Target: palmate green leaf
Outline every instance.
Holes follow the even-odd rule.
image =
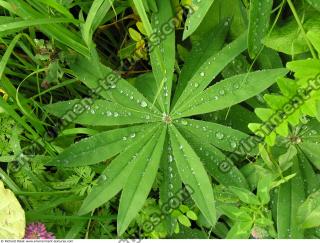
[[[213,192],[210,180],[206,172],[202,163],[197,155],[189,144],[180,133],[174,126],[170,126],[169,129],[170,135],[170,139],[173,151],[174,158],[178,169],[179,174],[184,184],[191,188],[193,191],[191,195],[197,206],[203,214],[209,223],[213,226],[216,222],[216,213],[215,209],[214,202]]]
[[[128,178],[129,179],[124,186],[120,201],[119,209],[118,213],[117,224],[118,235],[122,235],[143,206],[145,201],[146,200],[151,189],[157,174],[160,162],[164,144],[166,133],[166,128],[164,125],[156,134],[155,138],[151,144],[150,142],[150,146],[146,145],[144,156],[136,162],[132,171]]]
[[[266,36],[269,26],[270,17],[273,3],[273,0],[266,0],[262,1],[258,0],[251,0],[249,15],[249,19],[248,42],[248,51],[250,55],[251,58],[254,58],[258,54],[261,49],[263,45],[262,43],[262,39]]]
[[[158,138],[156,132],[159,127],[157,123],[155,125],[141,136],[136,139],[135,143],[131,143],[123,152],[116,157],[104,171],[101,176],[101,181],[98,185],[93,187],[91,191],[84,201],[79,211],[79,214],[82,215],[87,213],[107,202],[117,194],[124,186],[129,179],[129,181],[133,178],[129,178],[129,177],[134,166],[137,161],[143,160],[145,157],[146,152],[145,152],[147,148],[150,148],[150,144],[153,145]]]
[[[232,162],[221,151],[214,146],[209,142],[216,139],[206,139],[204,140],[202,135],[194,132],[196,129],[191,130],[177,125],[177,126],[182,134],[184,136],[195,151],[203,163],[208,173],[220,183],[225,186],[236,186],[245,188],[249,188],[248,184],[244,176]]]
[[[91,47],[92,43],[92,39],[93,33],[98,26],[101,22],[111,7],[113,3],[113,0],[94,0],[88,13],[86,21],[82,29],[82,35],[84,40],[88,47]]]
[[[77,123],[85,125],[104,126],[124,125],[141,123],[150,122],[161,121],[162,117],[158,115],[158,116],[152,113],[148,110],[143,111],[138,111],[120,105],[116,103],[105,100],[99,100],[84,99],[80,100],[75,100],[60,102],[46,106],[46,111],[56,116],[60,117],[66,122],[73,123]]]
[[[215,55],[222,47],[228,31],[229,30],[230,22],[227,18],[226,20],[214,27],[214,28],[204,35],[199,37],[200,40],[194,41],[194,46],[189,54],[186,59],[181,72],[175,92],[172,104],[174,105],[179,98],[186,87],[189,81],[206,61],[213,55]]]
[[[303,228],[312,228],[320,226],[320,219],[319,221],[320,213],[320,191],[317,191],[309,196],[303,204],[299,207],[297,215],[299,223]]]
[[[170,0],[157,0],[156,3],[158,7],[158,11],[153,14],[151,23],[154,29],[152,34],[149,38],[150,59],[154,76],[158,85],[158,89],[156,95],[159,96],[158,102],[163,111],[167,113],[169,112],[170,107],[172,84],[174,70],[175,58],[175,26],[171,20],[173,17],[173,12]]]
[[[177,112],[178,113],[177,117],[181,117],[207,113],[223,109],[239,103],[248,99],[258,94],[269,87],[276,82],[278,78],[283,77],[288,71],[282,68],[275,69],[252,72],[251,73],[238,75],[224,80],[210,87],[197,96],[193,99],[183,105]]]
[[[254,147],[247,151],[241,144],[242,141],[248,140],[250,136],[242,132],[238,131],[226,126],[211,122],[202,121],[191,119],[181,119],[174,122],[177,126],[189,131],[196,135],[200,140],[206,138],[209,143],[220,149],[227,151],[245,155],[249,154],[254,155],[256,151]]]
[[[237,39],[225,47],[217,53],[213,51],[212,55],[194,72],[187,85],[180,96],[172,110],[173,115],[174,114],[181,110],[184,105],[188,103],[192,102],[193,98],[200,94],[221,71],[236,57],[244,51],[247,47],[247,35],[248,34],[244,33]],[[185,75],[182,72],[181,75]]]
[[[184,40],[190,36],[198,27],[199,26],[206,15],[206,14],[215,0],[192,0],[192,3],[189,10],[189,14],[187,19],[185,29],[183,33],[183,40]]]
[[[133,142],[154,128],[154,123],[149,125],[145,125],[133,126],[125,128],[121,128],[104,132],[98,134],[82,140],[79,142],[70,146],[61,153],[46,164],[47,165],[62,167],[75,167],[88,165],[95,164],[100,162],[111,158],[124,150]]]

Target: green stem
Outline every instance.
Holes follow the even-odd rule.
[[[291,0],[287,0],[289,6],[295,18],[297,23],[301,30],[305,40],[306,40],[308,47],[311,53],[313,58],[316,59],[317,59],[317,57],[313,48],[308,38],[307,37],[307,36],[302,23],[301,22],[299,17],[293,4]]]

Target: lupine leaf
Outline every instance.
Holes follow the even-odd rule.
[[[245,32],[244,34],[218,52],[213,51],[212,55],[206,60],[203,63],[192,75],[189,80],[188,84],[183,91],[181,95],[178,99],[173,109],[174,113],[181,110],[186,104],[190,104],[197,95],[201,93],[220,72],[236,57],[244,51],[247,47],[247,36]]]
[[[281,69],[277,69],[258,71],[250,73],[238,75],[224,80],[210,87],[197,96],[178,110],[179,114],[178,117],[185,116],[207,113],[226,108],[239,103],[248,99],[253,96],[258,94],[276,82],[278,78],[282,77],[289,71],[279,68]]]
[[[155,140],[150,141],[150,139],[155,138],[155,132],[157,129],[157,126],[150,130],[141,137],[139,137],[135,143],[131,143],[117,158],[113,160],[109,166],[105,169],[101,176],[101,183],[95,186],[83,202],[78,214],[82,215],[87,213],[107,202],[112,198],[123,188],[126,183],[128,179],[130,180],[129,176],[136,162],[141,160],[144,155],[146,147],[145,144],[149,142],[150,143]]]
[[[146,200],[154,182],[159,166],[165,138],[166,132],[165,126],[157,133],[153,140],[145,146],[145,150],[144,154],[135,164],[129,177],[130,178],[124,186],[120,201],[117,224],[118,224],[118,235],[122,235],[125,231],[131,222],[138,213],[144,204],[145,200]],[[135,176],[140,175],[142,176]]]
[[[172,145],[174,158],[177,165],[178,171],[183,183],[189,187],[193,190],[191,196],[209,223],[213,226],[216,222],[216,213],[214,204],[214,200],[212,188],[209,178],[204,168],[202,163],[197,155],[188,143],[176,128],[172,126],[169,131],[170,131],[170,138]]]
[[[215,0],[205,0],[207,1],[201,0],[192,0],[192,4],[190,7],[189,11],[189,15],[186,21],[186,24],[185,29],[183,34],[183,38],[184,40],[190,36],[197,28],[201,23],[214,1]]]
[[[129,124],[133,124],[147,122],[161,121],[161,117],[155,115],[147,110],[144,112],[137,111],[117,104],[117,103],[104,100],[96,100],[85,99],[81,100],[75,100],[60,102],[46,106],[46,110],[50,113],[62,118],[67,122],[71,123],[77,123],[85,125],[104,126],[124,125]],[[146,102],[142,104],[148,105]]]
[[[103,132],[85,139],[84,139],[77,143],[70,146],[57,156],[47,163],[47,165],[50,165],[62,167],[73,167],[89,165],[97,163],[111,158],[124,150],[134,141],[141,137],[144,133],[148,133],[150,130],[154,129],[154,125],[140,125],[138,126],[133,126],[125,128],[121,128],[109,131]]]
[[[263,45],[262,43],[262,39],[266,36],[268,30],[270,17],[273,3],[273,0],[267,0],[263,1],[257,0],[251,0],[249,16],[249,20],[248,43],[248,50],[251,58],[253,58],[258,54],[261,49]]]

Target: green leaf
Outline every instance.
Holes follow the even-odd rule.
[[[143,206],[145,201],[146,200],[154,182],[159,166],[164,144],[166,132],[166,128],[164,126],[160,131],[156,133],[154,138],[144,147],[144,152],[134,166],[131,173],[128,178],[130,178],[124,186],[120,201],[119,209],[118,213],[117,224],[118,235],[122,235]]]
[[[241,201],[247,204],[260,205],[261,203],[256,195],[255,195],[250,191],[246,189],[232,186],[230,187],[228,187],[230,191],[236,195]]]
[[[304,142],[301,144],[301,148],[312,163],[317,169],[320,169],[320,144],[316,143]]]
[[[174,69],[175,60],[175,26],[171,20],[173,17],[173,12],[170,0],[157,0],[158,11],[152,15],[152,19],[153,33],[149,37],[149,45],[150,59],[153,73],[157,83],[158,89],[156,94],[154,98],[159,96],[158,102],[163,111],[167,113],[169,112],[171,99],[171,93]]]
[[[204,215],[209,223],[212,225],[214,225],[216,221],[216,213],[215,209],[214,202],[213,192],[210,180],[204,168],[202,163],[197,155],[192,148],[184,138],[174,126],[169,127],[171,143],[172,143],[173,153],[178,170],[183,183],[189,187],[193,190],[191,196],[200,210]]]
[[[250,237],[251,231],[253,225],[252,221],[246,221],[244,222],[236,222],[231,228],[228,233],[226,237],[226,239],[247,239]]]
[[[53,38],[62,43],[68,46],[76,51],[81,54],[88,57],[89,55],[89,51],[87,47],[82,43],[82,39],[76,34],[70,30],[62,24],[51,24],[49,25],[41,25],[37,28],[46,35],[51,38]],[[47,18],[47,14],[44,15],[33,8],[31,4],[23,1],[15,0],[9,0],[7,1],[0,1],[0,6],[17,15],[23,19],[26,20],[38,19],[42,19]],[[16,6],[13,8],[10,6]]]
[[[11,190],[5,189],[2,180],[0,180],[0,237],[2,239],[21,239],[24,237],[26,224],[25,213],[21,206],[19,202]]]
[[[279,165],[282,171],[284,171],[288,169],[288,168],[292,166],[292,160],[297,154],[297,150],[294,145],[290,145],[290,146],[286,152],[286,153],[283,154],[279,156],[278,161],[279,161]]]
[[[309,196],[303,204],[299,207],[298,212],[298,218],[300,225],[304,228],[310,228],[319,227],[320,225],[319,216],[320,218],[320,191],[317,191]]]
[[[246,222],[251,220],[251,217],[246,211],[242,210],[241,209],[231,205],[224,204],[220,204],[217,208],[221,211],[221,213],[234,221],[239,221]]]
[[[228,157],[218,149],[209,143],[216,140],[214,138],[210,139],[203,139],[203,134],[195,133],[197,130],[192,131],[182,126],[181,127],[177,125],[180,131],[194,149],[199,157],[203,162],[208,173],[213,177],[220,183],[226,186],[232,185],[247,188],[249,188],[248,184],[245,177],[243,175]]]
[[[290,18],[283,23],[277,25],[273,30],[271,34],[267,36],[264,40],[264,44],[268,47],[280,52],[290,55],[295,55],[303,53],[309,51],[304,34],[298,27],[295,18]],[[305,11],[304,14],[305,18],[303,20],[303,27],[306,32],[312,31],[313,32],[318,32],[320,25],[319,17],[320,15],[318,12]]]
[[[192,5],[190,6],[188,18],[187,17],[185,29],[183,33],[183,40],[184,40],[190,36],[198,27],[199,26],[206,15],[206,14],[215,0],[192,0]]]
[[[182,119],[174,121],[177,126],[189,131],[198,137],[200,140],[204,138],[208,139],[208,143],[209,143],[220,149],[231,152],[244,155],[251,154],[253,155],[257,153],[255,147],[250,147],[249,150],[241,143],[244,141],[249,141],[250,136],[244,133],[226,126],[215,123],[191,119]]]
[[[224,80],[210,87],[195,97],[192,101],[188,102],[182,107],[178,110],[179,114],[177,117],[191,116],[192,115],[207,113],[223,109],[239,103],[248,99],[258,94],[266,89],[276,82],[278,78],[283,77],[288,71],[285,69],[279,68],[281,69],[275,69],[252,72],[251,73],[238,75]]]
[[[194,41],[193,46],[194,45],[191,51],[188,55],[181,71],[172,104],[174,105],[188,84],[189,81],[206,61],[212,56],[216,54],[222,47],[224,43],[225,38],[229,29],[229,20],[225,20],[220,24],[219,24],[213,28],[204,35],[199,37],[200,40]]]
[[[99,62],[98,58],[93,58],[89,59],[81,56],[77,56],[76,60],[71,64],[71,66],[77,77],[87,86],[92,90],[94,94],[102,97],[108,100],[114,101],[119,104],[129,109],[144,113],[149,112],[154,112],[154,115],[158,115],[162,118],[162,115],[156,107],[141,94],[138,90],[125,80],[121,78],[118,74],[111,69],[105,66]]]
[[[161,162],[160,170],[162,179],[160,185],[160,206],[170,202],[171,198],[176,195],[176,193],[182,191],[182,184],[181,179],[179,175],[177,167],[174,161],[174,158],[172,152],[172,148],[169,139],[169,136],[166,137],[166,143],[163,150],[168,152],[163,152]],[[169,215],[166,215],[164,222],[166,228],[170,236],[173,234],[176,226],[176,220]]]
[[[124,125],[128,124],[143,123],[158,121],[161,121],[161,117],[157,116],[152,113],[147,109],[143,112],[128,108],[124,106],[118,105],[117,103],[104,100],[98,100],[85,99],[81,100],[75,100],[60,102],[46,106],[46,110],[50,113],[54,115],[62,118],[64,123],[77,123],[85,125],[104,126]],[[144,100],[142,104],[149,105]]]
[[[173,109],[172,113],[174,114],[182,110],[186,106],[193,103],[195,97],[202,92],[221,71],[236,57],[244,51],[247,47],[247,34],[245,33],[234,41],[226,46],[221,51],[217,52],[214,49],[211,56],[207,58],[197,70],[192,73],[191,77],[188,71],[189,82],[178,99]],[[181,77],[185,74],[181,73]]]
[[[297,221],[297,211],[299,207],[305,199],[305,193],[304,189],[303,180],[299,167],[297,158],[296,160],[295,158],[293,166],[290,170],[285,173],[285,175],[296,173],[296,176],[290,180],[290,181],[280,185],[277,201],[277,230],[279,239],[289,239],[304,238],[304,232],[300,228]]]
[[[196,212],[194,212],[190,210],[191,211],[187,211],[186,215],[188,215],[186,216],[192,220],[194,220],[194,221],[198,219],[197,215],[194,213]]]
[[[154,130],[154,125],[143,125],[139,126],[134,126],[125,128],[121,128],[109,131],[103,132],[98,134],[82,140],[79,142],[72,145],[66,149],[61,153],[46,164],[47,165],[63,167],[75,167],[88,165],[95,164],[100,162],[111,158],[124,150],[134,141],[140,138],[144,133],[148,133],[152,130]]]
[[[190,222],[189,218],[182,214],[178,216],[178,221],[183,225],[187,227],[190,227],[191,226],[191,222]]]
[[[144,154],[147,147],[146,144],[154,143],[156,132],[158,127],[157,125],[152,129],[151,129],[146,133],[144,133],[144,136],[139,137],[135,143],[131,143],[121,154],[116,157],[104,171],[101,176],[100,183],[92,188],[92,190],[89,194],[85,199],[78,213],[82,215],[87,213],[107,202],[112,198],[123,188],[127,181],[136,162],[141,160],[142,156],[144,159]]]
[[[84,25],[83,24],[82,32],[83,38],[88,47],[91,47],[92,43],[92,36],[96,28],[100,23],[108,11],[111,7],[113,3],[113,0],[94,0],[88,13],[86,21]]]
[[[261,204],[265,205],[265,204],[269,203],[270,199],[270,191],[272,187],[273,178],[272,177],[270,174],[267,174],[260,178],[257,187],[257,195],[261,203]]]
[[[27,28],[33,26],[46,25],[50,24],[63,23],[73,23],[77,24],[80,22],[78,21],[73,19],[67,18],[43,18],[41,19],[26,20],[18,21],[13,21],[10,23],[0,25],[0,35],[2,36],[6,34],[7,32],[10,33],[12,33],[9,31],[15,30],[20,31],[25,28]]]
[[[313,7],[319,11],[320,11],[320,5],[319,1],[315,0],[307,0],[308,3]]]
[[[262,40],[266,35],[268,31],[269,26],[269,22],[271,14],[273,2],[273,0],[267,0],[263,1],[257,0],[251,0],[249,15],[249,20],[248,43],[248,51],[252,59],[257,56],[258,53],[260,52],[263,45]]]

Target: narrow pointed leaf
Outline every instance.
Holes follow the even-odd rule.
[[[130,176],[129,175],[130,180],[124,186],[120,201],[117,224],[118,235],[122,235],[125,231],[131,222],[138,213],[143,206],[145,201],[146,200],[154,182],[159,166],[163,148],[166,134],[166,129],[164,126],[156,135],[152,141],[146,145],[145,151],[141,158],[135,164]]]
[[[158,84],[158,88],[162,89],[157,91],[156,95],[160,95],[158,101],[162,103],[159,105],[163,107],[164,111],[168,112],[170,107],[171,93],[173,76],[175,60],[175,30],[176,26],[172,22],[173,12],[170,0],[157,0],[158,11],[152,16],[152,25],[154,29],[152,34],[149,39],[149,45],[150,59],[153,71],[153,73]],[[161,62],[164,65],[165,73],[161,64]],[[164,26],[166,27],[164,32]]]
[[[117,103],[104,100],[96,100],[85,99],[81,100],[74,100],[70,101],[60,102],[46,106],[46,110],[50,113],[62,118],[67,123],[77,123],[85,125],[104,126],[124,125],[129,124],[144,123],[148,122],[161,121],[161,117],[155,115],[147,110],[144,112],[140,112],[117,104]]]
[[[156,126],[150,130],[141,137],[137,139],[137,141],[129,146],[115,159],[111,163],[104,171],[101,176],[101,181],[98,185],[93,187],[91,191],[84,201],[78,213],[82,215],[87,213],[107,202],[117,194],[123,188],[125,184],[128,179],[130,180],[129,176],[136,162],[140,160],[146,148],[146,144],[151,139],[155,137],[155,133],[158,126]]]
[[[206,14],[215,0],[192,0],[192,5],[190,6],[188,18],[187,17],[185,29],[183,35],[183,40],[184,40],[190,36],[198,27],[199,26],[206,15]]]
[[[274,0],[267,0],[263,1],[257,0],[251,0],[249,15],[249,20],[248,43],[248,50],[251,58],[254,58],[260,52],[263,45],[262,43],[262,39],[266,36],[269,26],[270,17],[272,9],[273,1]]]
[[[47,163],[47,165],[57,166],[62,167],[75,167],[88,165],[95,164],[100,162],[111,158],[126,149],[129,145],[137,140],[142,137],[144,133],[148,133],[152,129],[154,129],[154,125],[152,123],[151,125],[131,126],[133,127],[121,128],[104,132],[98,134],[82,140],[81,141],[70,146],[57,156]]]
[[[170,137],[173,150],[173,153],[178,170],[181,178],[184,184],[189,186],[193,191],[191,196],[200,210],[206,218],[208,222],[213,226],[216,222],[216,213],[213,194],[212,186],[209,178],[206,172],[202,163],[197,155],[192,148],[180,133],[174,126],[170,126]]]
[[[227,19],[220,24],[216,26],[210,31],[204,35],[200,37],[198,41],[194,41],[194,46],[189,54],[186,59],[182,69],[179,78],[173,101],[174,105],[180,96],[188,84],[189,80],[194,76],[197,71],[210,57],[214,55],[219,51],[220,51],[224,43],[225,38],[229,29],[230,21]]]
[[[256,154],[256,147],[249,144],[254,140],[250,140],[250,136],[244,133],[226,126],[211,122],[202,121],[191,119],[182,119],[175,122],[177,126],[194,134],[198,137],[199,140],[206,138],[210,144],[216,147],[226,151],[232,152],[243,155],[252,154],[252,155]]]
[[[194,99],[179,110],[179,117],[188,116],[199,114],[207,113],[223,109],[232,106],[248,99],[258,94],[266,89],[276,82],[278,78],[283,77],[289,71],[279,68],[281,69],[277,69],[258,71],[250,73],[238,75],[224,80],[210,87],[194,98]]]
[[[247,35],[248,34],[244,33],[237,39],[223,48],[222,50],[216,53],[214,52],[193,74],[183,92],[177,101],[172,111],[180,111],[185,104],[193,103],[193,98],[202,92],[211,82],[230,62],[244,51],[247,47]]]
[[[204,164],[205,167],[208,173],[213,177],[220,183],[225,186],[236,186],[245,188],[249,189],[248,183],[244,176],[233,163],[234,162],[229,158],[218,149],[209,142],[216,139],[205,139],[198,133],[193,133],[196,131],[192,131],[182,126],[177,125],[179,130],[182,134],[188,141]],[[239,161],[234,161],[235,162]]]

